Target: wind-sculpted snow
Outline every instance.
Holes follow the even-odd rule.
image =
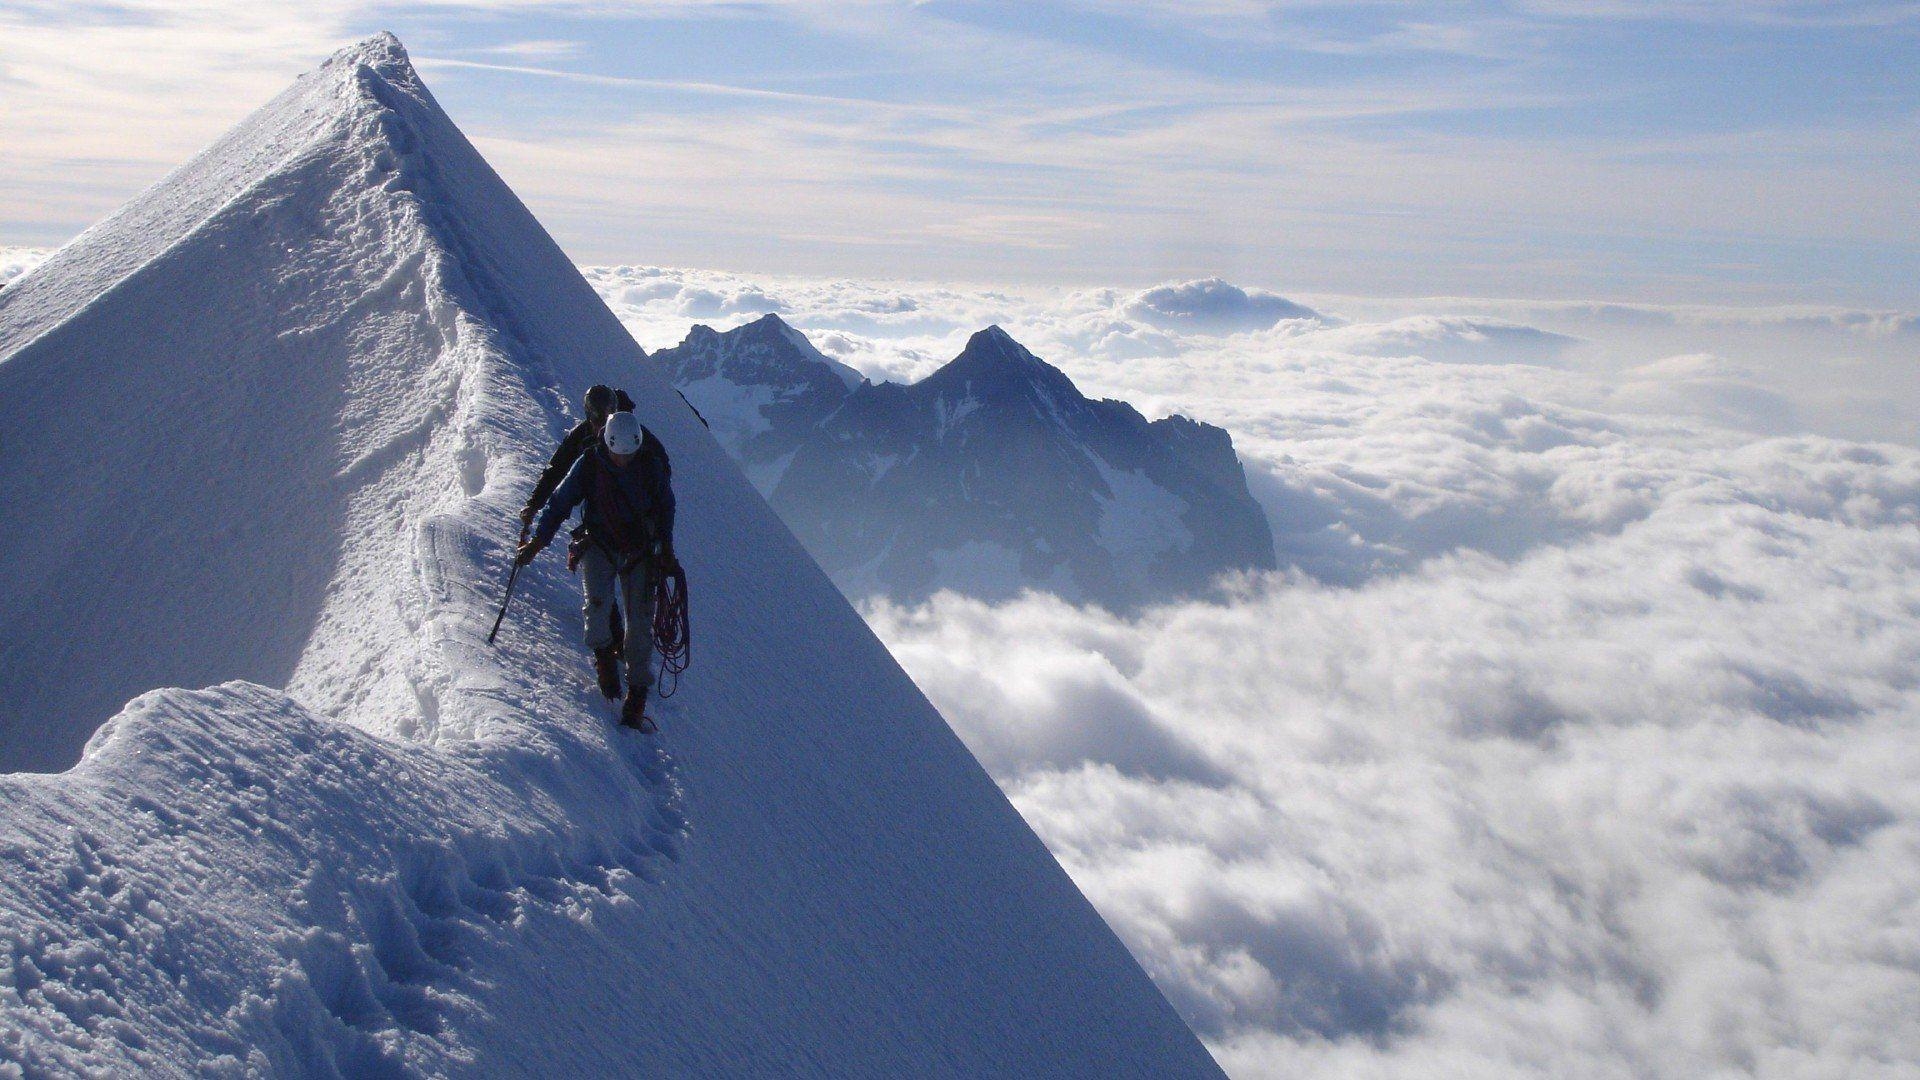
[[[0,767],[69,770],[0,776],[0,1075],[1212,1075],[1209,1056],[972,758],[542,230],[435,105],[390,36],[344,51],[141,199],[0,291],[0,481],[24,520],[2,531]],[[578,587],[553,552],[525,571],[497,647],[484,644],[505,577],[516,509],[587,385],[622,384],[674,457],[680,552],[693,582],[694,665],[651,740],[620,729],[586,678],[578,639]]]
[[[0,957],[0,1055],[35,1075],[194,1071],[200,1074],[389,1076],[456,1071],[483,1063],[490,1033],[517,1021],[489,1002],[528,935],[599,936],[638,921],[630,891],[659,880],[679,854],[685,828],[668,759],[657,750],[631,746],[625,758],[560,736],[541,748],[492,742],[450,753],[376,737],[317,715],[285,694],[246,682],[199,691],[159,690],[137,699],[97,734],[86,760],[60,778],[0,777],[8,812],[0,820],[0,908],[8,911],[8,952]],[[568,762],[567,786],[590,797],[561,804],[547,788],[560,761]]]

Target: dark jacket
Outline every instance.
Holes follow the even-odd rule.
[[[527,503],[528,510],[537,512],[546,502],[568,472],[587,449],[596,443],[598,433],[589,420],[582,420],[565,436],[538,480]],[[624,390],[616,390],[616,411],[632,411],[635,405]]]
[[[625,467],[615,465],[605,448],[596,443],[577,460],[553,492],[537,522],[536,537],[542,545],[549,542],[576,506],[584,504],[582,515],[588,538],[618,557],[650,554],[661,547],[671,547],[676,505],[671,486],[671,463],[662,443],[643,426],[641,447]]]

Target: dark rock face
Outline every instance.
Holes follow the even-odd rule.
[[[723,334],[698,326],[679,347],[655,354],[820,564],[848,594],[916,601],[944,587],[985,598],[1004,598],[1029,587],[1122,610],[1202,592],[1219,573],[1275,566],[1272,535],[1224,430],[1180,416],[1150,423],[1126,402],[1086,399],[1063,373],[1034,356],[997,326],[979,332],[956,359],[914,385],[866,383],[821,355],[774,315]]]

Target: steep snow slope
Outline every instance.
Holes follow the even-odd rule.
[[[48,770],[84,757],[66,773],[0,775],[0,1073],[134,1072],[370,1076],[455,1073],[1176,1075],[1216,1073],[1204,1051],[972,759],[528,214],[433,103],[393,38],[345,50],[136,202],[0,294],[0,478],[11,516],[0,531],[0,768]],[[552,555],[529,572],[497,649],[483,644],[510,542],[509,516],[585,385],[621,382],[675,456],[682,550],[694,584],[695,667],[653,741],[615,730],[585,681],[575,638],[576,586]]]

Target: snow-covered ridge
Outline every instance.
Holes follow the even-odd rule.
[[[43,516],[0,539],[0,767],[50,769],[84,758],[65,773],[0,775],[0,1072],[219,1072],[287,1075],[823,1073],[1210,1074],[1211,1061],[1017,815],[537,224],[433,102],[395,39],[383,35],[339,54],[148,193],[0,292],[0,485]],[[574,582],[551,555],[526,573],[498,648],[482,643],[505,572],[512,512],[586,385],[620,383],[674,455],[681,551],[695,583],[696,666],[653,742],[615,731],[581,675]]]

